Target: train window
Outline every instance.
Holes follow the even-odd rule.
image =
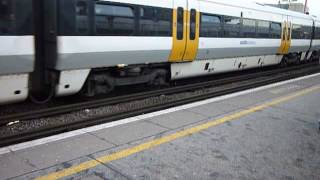
[[[161,8],[156,8],[156,17],[157,35],[160,36],[172,36],[172,11],[171,9]]]
[[[79,16],[86,16],[88,15],[88,11],[87,2],[85,1],[78,1],[76,7],[76,14]]]
[[[76,32],[76,20],[75,16],[76,12],[76,9],[74,5],[74,2],[72,1],[59,0],[58,17],[58,34],[61,36],[72,36],[77,35]]]
[[[320,39],[320,27],[316,27],[315,30],[315,39]]]
[[[243,23],[241,31],[242,31],[242,37],[251,38],[255,38],[256,36],[256,21],[251,19],[243,19]]]
[[[0,0],[0,35],[29,35],[33,34],[33,27],[32,4],[32,0]]]
[[[240,33],[240,18],[236,17],[233,17],[225,16],[223,20],[224,37],[239,37]]]
[[[16,29],[16,33],[19,35],[29,35],[33,34],[33,9],[32,0],[16,0],[15,3],[15,9]]]
[[[96,34],[99,35],[104,35],[125,36],[129,36],[134,35],[135,27],[135,22],[134,11],[133,7],[127,6],[123,6],[103,4],[96,4],[95,7],[95,22]]]
[[[89,32],[89,18],[88,14],[89,9],[88,6],[87,1],[83,0],[78,0],[76,4],[76,30],[78,35],[87,35]]]
[[[302,26],[303,34],[303,39],[311,39],[312,35],[312,27],[310,26]]]
[[[282,38],[281,37],[282,30],[281,25],[281,23],[278,23],[272,22],[270,28],[271,26],[270,32],[271,30],[271,38],[278,39]]]
[[[143,36],[150,36],[155,35],[157,34],[156,19],[156,13],[155,8],[151,7],[142,7],[141,6],[140,11],[139,28],[140,32],[139,34]]]
[[[266,21],[264,21],[258,20],[257,23],[257,37],[260,38],[269,38],[270,36],[270,22]]]
[[[217,37],[221,36],[222,27],[221,24],[221,18],[220,16],[212,15],[201,14],[201,19],[200,32],[200,36],[203,37]]]
[[[0,0],[0,35],[3,34],[8,34],[12,33],[13,29],[13,21],[14,15],[12,11],[12,1],[10,0]]]
[[[302,27],[303,26],[294,24],[292,27],[292,39],[303,39],[303,34]]]
[[[172,32],[171,28],[172,14],[172,10],[163,8],[147,7],[142,7],[140,8],[139,29],[139,35],[146,36],[171,36]]]
[[[178,40],[182,40],[183,39],[184,29],[184,9],[181,7],[180,6],[177,10],[177,38]]]
[[[191,9],[190,14],[190,40],[195,40],[196,32],[196,11],[195,9]]]

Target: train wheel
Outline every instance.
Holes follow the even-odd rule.
[[[162,75],[157,75],[154,79],[152,83],[154,87],[155,86],[162,86],[166,85],[166,77]]]

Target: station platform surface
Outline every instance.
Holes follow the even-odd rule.
[[[318,122],[320,118],[320,74],[290,81],[220,97],[158,112],[127,119],[118,122],[106,124],[34,141],[29,142],[0,149],[0,179],[91,179],[95,180],[102,179],[226,179],[269,179],[292,180],[300,179],[319,180],[320,176],[320,135]]]

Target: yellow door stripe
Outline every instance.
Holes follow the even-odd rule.
[[[188,11],[184,10],[183,18],[184,16],[183,29],[183,38],[180,40],[178,40],[177,35],[177,28],[178,24],[177,19],[178,15],[178,11],[179,10],[175,9],[173,11],[173,20],[172,35],[173,43],[171,53],[169,57],[169,62],[179,62],[183,60],[183,58],[185,51],[186,45],[187,29],[186,25],[187,19],[187,12]]]
[[[291,37],[292,31],[291,22],[288,22],[287,25],[287,33],[286,44],[284,49],[284,53],[287,54],[289,53],[289,51],[291,44]]]
[[[292,27],[290,26],[292,26],[290,22],[286,22],[286,20],[283,24],[281,40],[281,44],[279,49],[278,50],[278,54],[288,54],[289,52],[289,50],[291,46]]]
[[[267,103],[245,110],[226,116],[222,118],[211,121],[204,124],[200,125],[184,130],[144,143],[127,149],[104,156],[101,157],[95,160],[88,161],[72,167],[68,168],[37,178],[37,180],[54,180],[66,177],[95,167],[103,163],[107,163],[116,160],[124,158],[129,156],[149,149],[174,140],[191,135],[198,132],[205,130],[209,128],[217,126],[230,121],[235,120],[252,113],[257,112],[272,106],[285,102],[312,92],[320,90],[320,86],[314,86],[289,95],[284,97],[279,98]]]
[[[285,54],[284,51],[286,45],[287,33],[287,23],[285,22],[283,23],[282,24],[282,29],[281,38],[281,42],[280,46],[278,50],[278,54]]]
[[[198,50],[199,42],[199,36],[200,30],[199,32],[200,22],[200,12],[196,11],[196,29],[195,39],[193,40],[190,39],[190,34],[191,18],[190,20],[191,11],[188,11],[188,15],[187,36],[187,40],[186,51],[183,58],[184,61],[192,61],[196,58]]]

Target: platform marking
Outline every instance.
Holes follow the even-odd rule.
[[[188,109],[199,106],[228,99],[260,91],[276,87],[295,82],[315,77],[320,76],[320,72],[316,74],[310,75],[280,82],[256,88],[246,90],[239,92],[234,93],[213,98],[192,103],[155,112],[142,115],[121,120],[103,124],[85,128],[56,135],[31,141],[5,147],[0,148],[0,155],[25,149],[45,144],[65,139],[73,137],[87,133],[109,128],[121,125],[139,121],[158,116],[182,110]]]
[[[293,93],[287,96],[282,97],[255,107],[250,108],[221,118],[219,118],[203,124],[171,134],[136,146],[126,149],[107,155],[100,157],[95,160],[91,160],[69,168],[67,168],[35,179],[38,180],[54,180],[66,177],[80,172],[86,170],[93,168],[104,163],[108,163],[115,160],[121,159],[140,152],[153,148],[162,144],[170,142],[179,138],[182,138],[196,133],[207,129],[213,127],[223,124],[230,121],[236,120],[242,117],[267,108],[293,99],[315,91],[320,90],[320,86],[315,86]]]

